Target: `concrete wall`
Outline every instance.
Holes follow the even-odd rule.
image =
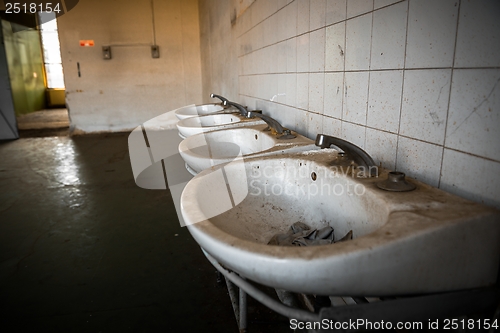
[[[471,199],[500,207],[500,37],[500,5],[499,1],[433,0],[396,1],[392,0],[257,0],[231,24],[231,14],[235,12],[235,2],[215,0],[200,0],[200,24],[202,29],[204,100],[208,92],[222,93],[233,99],[238,91],[237,101],[263,110],[290,128],[311,138],[321,132],[346,139],[365,149],[381,166],[405,172],[409,175],[430,184]]]
[[[200,31],[203,75],[203,101],[206,103],[220,100],[209,99],[211,93],[219,94],[233,100],[238,100],[238,50],[236,41],[237,33],[234,26],[231,22],[235,23],[238,8],[239,10],[239,0],[232,0],[228,1],[199,1],[200,21]],[[240,12],[244,12],[245,7]]]
[[[160,48],[160,59],[152,59],[149,45],[153,44],[153,18],[150,0],[86,0],[80,2],[73,10],[58,19],[59,30],[67,96],[66,100],[73,130],[80,132],[115,131],[132,129],[153,117],[187,104],[200,103],[202,96],[198,4],[197,0],[153,0],[154,10],[154,29],[156,33],[156,43]],[[105,45],[112,45],[112,60],[103,60],[101,48]],[[95,47],[79,47],[79,40],[95,40]],[[80,67],[80,76],[78,76],[77,63]]]

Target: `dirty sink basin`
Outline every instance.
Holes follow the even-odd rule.
[[[182,120],[177,123],[179,134],[183,139],[192,135],[219,129],[255,125],[264,123],[262,120],[254,118],[249,119],[243,117],[238,114],[215,114],[203,116],[192,117]]]
[[[203,249],[226,267],[252,280],[268,286],[307,294],[364,296],[401,295],[449,291],[487,286],[496,283],[500,250],[500,216],[497,210],[455,196],[414,180],[409,180],[418,186],[416,190],[402,193],[383,191],[374,184],[386,178],[387,170],[379,168],[379,178],[357,178],[336,151],[326,149],[279,156],[271,156],[246,159],[244,163],[235,161],[201,172],[188,183],[183,192],[181,200],[182,214],[191,234]],[[285,232],[296,221],[304,222],[314,229],[329,225],[334,228],[335,240],[345,235],[350,229],[354,239],[336,244],[305,247],[283,247],[267,244],[273,235]]]
[[[224,107],[220,104],[213,103],[213,104],[194,105],[189,105],[175,110],[175,114],[178,119],[181,120],[192,117],[206,115],[215,113],[223,111]]]
[[[224,163],[230,162],[239,156],[245,158],[275,154],[289,153],[297,151],[320,149],[315,146],[313,141],[298,134],[293,139],[280,139],[269,131],[264,131],[268,125],[254,125],[256,126],[225,129],[194,135],[187,138],[180,143],[179,148],[180,154],[186,163],[186,168],[194,175],[208,168]]]

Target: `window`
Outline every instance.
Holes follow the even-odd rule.
[[[46,22],[41,24],[40,25],[40,31],[41,35],[45,69],[48,88],[58,88],[65,89],[62,64],[59,40],[57,22],[54,11],[53,13],[41,12],[39,18],[39,22]]]

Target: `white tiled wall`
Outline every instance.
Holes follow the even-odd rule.
[[[493,0],[474,1],[462,0],[292,0],[256,0],[227,32],[237,35],[239,70],[239,101],[253,108],[260,108],[289,127],[311,138],[322,132],[349,140],[363,148],[382,166],[402,171],[413,177],[456,194],[500,208],[500,2]]]

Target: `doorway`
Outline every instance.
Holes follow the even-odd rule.
[[[2,27],[13,102],[20,137],[33,136],[40,136],[67,135],[69,131],[69,119],[68,112],[65,106],[65,94],[64,81],[56,17],[48,20],[46,16],[50,13],[41,13],[37,15],[44,15],[43,20],[38,16],[32,18],[40,23],[34,28],[29,28],[17,22],[2,21]]]

